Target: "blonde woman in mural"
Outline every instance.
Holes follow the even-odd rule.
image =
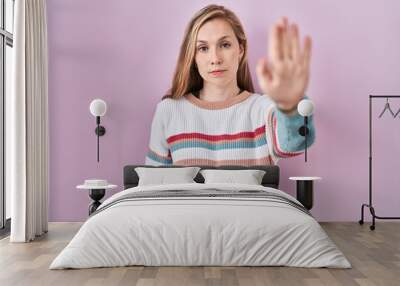
[[[297,113],[297,104],[304,98],[309,79],[311,51],[311,38],[306,36],[301,47],[298,26],[283,16],[270,30],[268,50],[269,58],[260,59],[256,68],[258,82],[263,94],[255,94],[248,63],[248,45],[244,30],[237,16],[231,11],[222,6],[209,5],[198,12],[190,21],[185,32],[170,91],[157,106],[152,123],[149,148],[146,158],[146,165],[209,165],[213,166],[230,165],[251,166],[276,164],[280,158],[286,158],[301,154],[305,147],[305,139],[297,131],[303,123],[303,117]],[[309,132],[307,147],[314,143],[315,133],[312,115],[309,119]]]

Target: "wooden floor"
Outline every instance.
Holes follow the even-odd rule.
[[[79,229],[82,223],[51,223],[48,234],[32,243],[10,244],[8,237],[0,241],[0,286],[14,285],[66,285],[70,286],[79,285],[165,285],[169,286],[190,285],[253,285],[257,286],[266,285],[382,285],[386,286],[395,285],[400,285],[400,223],[392,222],[378,222],[376,230],[371,232],[367,225],[360,226],[356,223],[325,223],[321,224],[352,264],[353,268],[348,270],[338,269],[315,269],[280,267],[129,267],[76,270],[48,270],[49,264]]]

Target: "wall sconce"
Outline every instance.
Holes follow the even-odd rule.
[[[96,117],[96,122],[97,126],[95,130],[95,134],[97,135],[97,162],[99,162],[99,136],[103,136],[105,134],[106,130],[103,126],[100,125],[100,117],[104,116],[106,112],[107,108],[106,102],[104,100],[100,99],[95,99],[91,102],[90,107],[90,111],[92,115]]]
[[[297,109],[299,114],[304,117],[304,125],[300,127],[298,131],[300,135],[305,137],[305,162],[307,162],[307,137],[309,134],[308,121],[308,117],[312,115],[314,110],[314,105],[311,100],[307,99],[302,99],[298,104]]]

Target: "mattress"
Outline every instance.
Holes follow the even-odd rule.
[[[190,183],[166,185],[139,186],[125,190],[110,197],[88,219],[70,242],[52,262],[50,269],[106,267],[114,267],[135,265],[154,266],[276,266],[311,267],[350,268],[350,263],[308,211],[293,197],[277,189],[256,185],[234,184],[209,184]]]

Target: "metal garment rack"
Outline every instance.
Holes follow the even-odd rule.
[[[360,218],[359,223],[361,226],[364,222],[364,207],[368,207],[372,216],[372,225],[370,225],[370,230],[375,230],[375,219],[389,220],[400,219],[400,217],[383,217],[376,215],[375,210],[372,203],[372,100],[375,99],[380,99],[385,98],[383,99],[396,98],[400,98],[400,95],[370,95],[369,98],[369,204],[363,203],[361,209],[361,220]]]

